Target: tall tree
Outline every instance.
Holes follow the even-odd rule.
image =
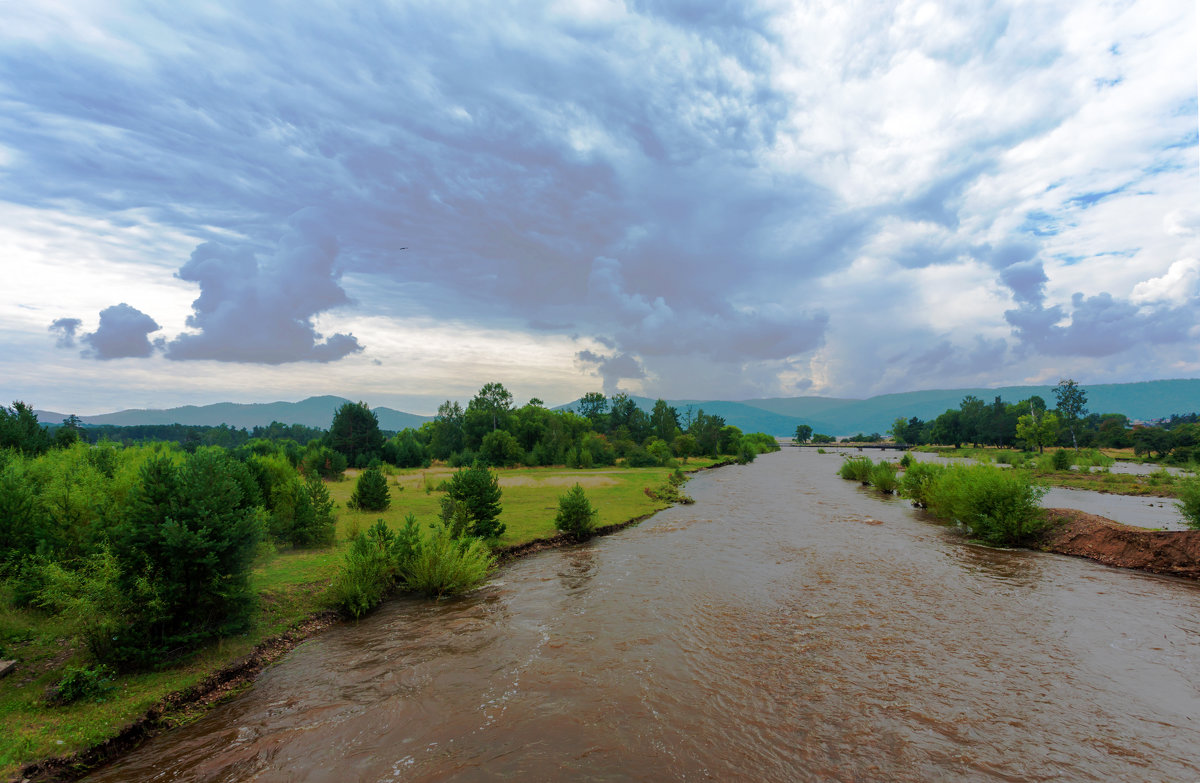
[[[664,400],[660,398],[655,401],[650,417],[652,429],[656,437],[668,443],[672,442],[679,427],[679,418],[677,410]]]
[[[447,400],[439,406],[436,417],[431,424],[430,449],[430,456],[435,459],[445,460],[453,454],[461,451],[465,444],[464,421],[464,411],[459,403]]]
[[[1087,413],[1086,405],[1087,397],[1085,390],[1072,379],[1065,379],[1059,381],[1054,391],[1059,414],[1066,424],[1071,434],[1073,447],[1078,451],[1078,444],[1076,436],[1076,430],[1079,418]]]
[[[28,455],[37,455],[47,450],[52,442],[47,429],[39,424],[37,417],[30,406],[20,401],[14,401],[11,409],[0,405],[0,448],[14,448]]]
[[[578,404],[580,415],[592,422],[593,426],[599,430],[603,428],[599,425],[608,408],[608,400],[602,392],[588,392],[581,397]]]
[[[468,403],[466,411],[467,427],[473,443],[482,438],[486,431],[494,431],[498,429],[507,428],[508,418],[513,406],[513,396],[501,383],[493,382],[484,385],[472,400]],[[480,422],[486,422],[485,427],[480,427]]]
[[[805,443],[809,441],[813,434],[813,428],[809,425],[805,424],[801,424],[796,427],[794,438],[797,443]]]
[[[366,465],[370,460],[379,456],[384,440],[379,427],[377,415],[362,401],[355,403],[345,403],[336,412],[326,437],[326,445],[344,455],[352,466],[361,467]]]

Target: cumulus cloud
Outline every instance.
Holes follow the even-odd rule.
[[[1185,258],[1172,263],[1164,275],[1141,282],[1134,287],[1130,301],[1138,304],[1147,304],[1161,302],[1179,306],[1187,302],[1200,298],[1200,260],[1193,258]]]
[[[212,242],[199,245],[177,275],[183,280],[199,283],[202,293],[195,301],[187,325],[200,331],[182,334],[166,345],[166,357],[177,360],[208,359],[221,361],[272,364],[301,361],[330,362],[363,349],[353,335],[337,333],[325,338],[315,330],[313,316],[350,302],[338,281],[340,274],[335,265],[339,250],[334,236],[324,227],[318,212],[307,210],[296,214],[274,251],[261,259],[248,249]]]
[[[82,324],[81,320],[77,318],[68,318],[64,317],[55,320],[49,327],[49,331],[59,334],[56,341],[56,346],[60,348],[67,348],[74,347],[76,332]]]
[[[99,328],[94,332],[84,335],[80,340],[91,347],[83,352],[83,356],[103,360],[122,358],[140,358],[149,357],[155,349],[147,336],[161,328],[150,316],[124,302],[106,308],[99,313]]]

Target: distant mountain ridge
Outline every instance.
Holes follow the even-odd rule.
[[[881,395],[865,399],[817,397],[768,398],[739,401],[709,400],[666,400],[684,416],[688,408],[719,416],[747,432],[759,431],[780,436],[791,435],[798,424],[809,424],[816,432],[839,436],[857,433],[886,432],[898,416],[932,419],[949,408],[957,408],[963,397],[970,394],[990,403],[998,394],[1009,404],[1038,394],[1053,408],[1053,386],[1012,386],[996,388],[973,388],[918,391]],[[86,424],[136,425],[147,424],[221,425],[248,429],[275,421],[328,429],[337,408],[351,400],[335,396],[316,396],[297,402],[249,403],[222,403],[157,410],[143,409],[80,417]],[[1090,412],[1123,414],[1134,420],[1144,421],[1200,410],[1200,378],[1084,386]],[[382,429],[395,431],[419,425],[434,418],[383,407],[373,407]],[[35,411],[41,423],[58,424],[67,414],[48,411]],[[631,397],[645,411],[651,410],[655,400],[647,397]],[[577,409],[577,399],[557,409]]]
[[[146,424],[202,426],[217,426],[225,424],[238,429],[269,425],[272,421],[328,429],[338,407],[352,400],[336,396],[314,396],[298,402],[249,403],[218,403],[201,406],[185,406],[167,409],[130,409],[112,413],[79,417],[85,424],[126,426]],[[372,407],[377,416],[381,429],[398,431],[410,427],[415,428],[433,418],[382,407]],[[58,424],[67,414],[47,411],[35,411],[41,423]]]
[[[998,395],[1007,403],[1014,403],[1034,395],[1040,395],[1052,409],[1055,405],[1054,386],[1010,386],[994,388],[970,388],[896,393],[861,399],[820,397],[766,398],[734,402],[714,400],[666,400],[683,414],[688,407],[717,415],[746,432],[759,431],[778,436],[792,435],[799,424],[811,425],[815,432],[838,436],[873,432],[886,433],[897,417],[931,419],[951,408],[957,408],[964,396],[973,395],[989,403]],[[1200,410],[1200,379],[1178,379],[1116,384],[1083,385],[1088,397],[1087,407],[1090,412],[1124,414],[1132,420],[1146,421]],[[655,400],[643,397],[632,397],[643,410],[651,411]],[[575,409],[576,401],[560,407]]]

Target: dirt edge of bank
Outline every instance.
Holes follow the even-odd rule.
[[[1125,525],[1105,517],[1067,508],[1047,508],[1047,514],[1052,524],[1042,540],[1041,548],[1045,551],[1088,558],[1106,565],[1192,579],[1200,579],[1200,531],[1157,531]]]

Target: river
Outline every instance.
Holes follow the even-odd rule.
[[[1062,556],[974,547],[898,499],[888,499],[835,476],[837,459],[790,448],[747,465],[703,473],[687,485],[697,504],[667,510],[634,528],[575,547],[544,552],[506,566],[481,590],[452,601],[393,600],[362,622],[337,627],[300,646],[244,694],[181,729],[159,736],[89,781],[441,781],[445,780],[1090,781],[1200,781],[1200,585]]]

